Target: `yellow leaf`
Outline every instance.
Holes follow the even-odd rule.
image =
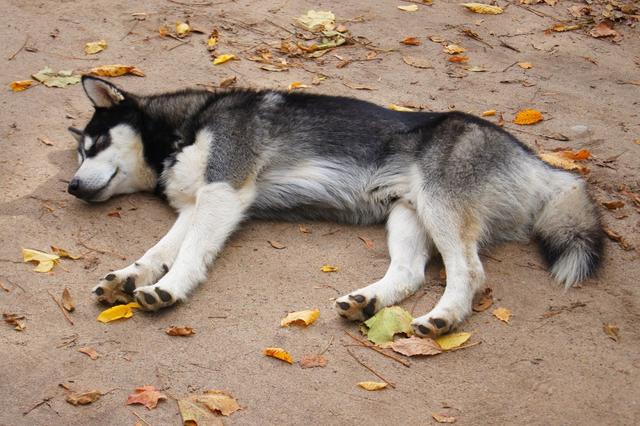
[[[117,305],[107,309],[100,313],[96,320],[101,322],[106,323],[119,319],[124,318],[129,318],[133,316],[133,309],[141,308],[139,304],[135,302],[132,302],[125,305]]]
[[[186,36],[187,35],[191,32],[191,26],[187,23],[181,22],[177,22],[175,27],[176,33],[177,36],[181,38]]]
[[[388,383],[381,382],[365,381],[363,382],[359,382],[358,385],[359,386],[366,390],[371,391],[381,390],[387,387]]]
[[[432,413],[432,416],[435,421],[439,423],[454,423],[456,422],[456,418],[452,416],[448,416],[437,413]]]
[[[82,256],[80,255],[75,255],[70,253],[66,250],[55,246],[50,246],[51,249],[53,253],[61,257],[62,258],[66,258],[70,259],[75,260],[82,258]]]
[[[531,125],[539,122],[543,120],[543,117],[539,110],[532,109],[525,109],[518,112],[515,117],[513,123],[521,125]]]
[[[452,55],[462,53],[466,51],[466,49],[458,45],[454,44],[448,44],[448,45],[444,47],[443,51],[448,54]]]
[[[234,54],[223,54],[218,56],[213,60],[213,64],[216,65],[222,64],[228,61],[232,60],[236,58]]]
[[[389,103],[388,108],[395,111],[408,112],[413,112],[416,110],[409,108],[394,104],[390,104]]]
[[[525,69],[530,69],[534,66],[531,63],[527,62],[520,62],[517,64],[520,68]]]
[[[327,273],[333,272],[337,272],[338,270],[339,269],[335,266],[328,265],[324,265],[321,267],[321,271]]]
[[[458,332],[454,333],[451,333],[440,336],[435,339],[436,343],[444,350],[448,350],[459,347],[463,344],[470,338],[471,334],[466,332]]]
[[[115,64],[111,65],[106,65],[93,68],[89,71],[89,74],[106,77],[116,77],[124,75],[129,74],[137,76],[144,77],[145,75],[141,70],[134,66],[125,65],[121,64]]]
[[[280,327],[287,327],[291,324],[307,326],[315,322],[320,315],[320,311],[317,309],[312,310],[306,310],[289,313],[285,318],[281,320]]]
[[[413,5],[399,6],[396,7],[399,9],[408,12],[413,12],[418,11],[418,6],[414,4]]]
[[[293,358],[288,352],[281,348],[275,347],[268,347],[263,350],[263,354],[267,356],[275,358],[291,364],[293,363]]]
[[[483,111],[481,115],[484,117],[491,116],[495,116],[497,111],[492,109],[492,110]]]
[[[471,11],[475,13],[484,14],[494,14],[494,15],[503,13],[503,9],[499,7],[480,3],[466,3],[462,5]]]
[[[211,36],[207,41],[207,45],[208,49],[212,49],[213,48],[217,45],[218,41],[218,38],[216,37]]]
[[[58,255],[45,253],[37,250],[23,248],[22,250],[23,262],[36,262],[38,263],[34,271],[39,272],[47,272],[51,271],[60,258]]]
[[[18,92],[23,91],[32,86],[35,82],[36,81],[32,80],[28,79],[28,80],[15,81],[11,83],[10,83],[9,87],[15,92]]]
[[[571,159],[566,156],[562,155],[562,152],[543,152],[538,154],[541,159],[545,162],[555,167],[556,167],[571,171],[575,170],[582,174],[587,174],[590,170],[585,166],[576,162],[575,160]]]
[[[288,85],[288,90],[291,91],[297,89],[302,89],[307,88],[310,86],[301,83],[299,82],[292,82],[292,83]]]
[[[603,323],[603,330],[610,338],[616,342],[618,342],[619,336],[619,328],[617,325],[609,324],[605,323],[604,325]]]
[[[85,53],[89,55],[98,53],[103,50],[107,47],[107,43],[106,40],[98,40],[100,41],[90,42],[86,43],[84,48],[85,52]]]
[[[552,27],[552,31],[559,32],[563,32],[576,30],[581,28],[583,26],[579,24],[577,25],[569,25],[557,24]]]
[[[502,307],[498,307],[492,311],[492,313],[495,317],[504,322],[508,324],[512,313],[509,309]]]

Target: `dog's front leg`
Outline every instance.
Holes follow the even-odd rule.
[[[109,303],[121,302],[125,303],[132,299],[136,288],[153,284],[165,274],[173,264],[189,228],[195,207],[191,205],[181,209],[175,223],[164,237],[138,260],[134,263],[122,269],[111,272],[101,279],[99,283],[93,290],[99,301]]]
[[[227,183],[213,183],[200,188],[197,193],[196,203],[192,216],[190,225],[173,266],[156,284],[138,288],[134,291],[136,299],[141,306],[149,310],[154,310],[174,304],[178,300],[185,300],[189,293],[199,284],[206,279],[208,267],[222,248],[225,241],[241,221],[245,212],[254,199],[253,189],[244,188],[237,190]]]

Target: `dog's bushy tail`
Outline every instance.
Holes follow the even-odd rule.
[[[537,217],[534,224],[534,234],[538,239],[542,253],[550,266],[553,277],[567,288],[593,275],[600,263],[603,253],[603,233],[599,211],[587,192],[583,181],[575,179],[572,184],[557,191],[546,203]]]

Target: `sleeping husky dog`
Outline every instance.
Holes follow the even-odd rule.
[[[99,300],[110,304],[135,300],[146,310],[157,310],[184,300],[207,276],[207,271],[227,239],[243,220],[249,217],[292,220],[328,220],[356,224],[387,223],[390,267],[382,279],[335,300],[338,314],[351,320],[364,320],[383,307],[397,304],[420,288],[425,280],[425,266],[436,251],[442,256],[447,276],[444,294],[432,310],[412,322],[417,335],[437,336],[456,327],[471,313],[473,297],[485,280],[478,249],[498,241],[537,239],[555,279],[568,287],[594,274],[602,255],[603,244],[599,213],[580,178],[546,164],[510,134],[487,121],[459,112],[436,113],[398,112],[351,98],[271,91],[238,90],[219,93],[191,90],[151,96],[132,95],[99,78],[83,77],[83,87],[96,110],[84,131],[70,129],[77,139],[80,166],[67,188],[72,195],[90,202],[104,201],[117,194],[157,190],[179,213],[170,231],[134,264],[105,275],[93,290]]]

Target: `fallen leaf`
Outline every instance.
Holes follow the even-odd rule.
[[[70,259],[75,260],[81,259],[83,257],[80,255],[75,255],[70,253],[66,250],[55,246],[50,246],[52,252],[57,255],[61,258],[66,258]]]
[[[616,342],[618,342],[619,336],[619,327],[615,325],[611,324],[605,324],[607,323],[603,324],[603,330],[607,336]]]
[[[482,14],[494,14],[494,15],[503,13],[503,9],[499,7],[480,3],[464,3],[462,5],[472,12]]]
[[[437,43],[441,43],[445,41],[445,39],[441,37],[437,36],[429,36],[429,38],[432,42]]]
[[[222,425],[224,424],[218,415],[218,413],[224,416],[228,416],[241,408],[233,396],[226,392],[219,390],[207,390],[202,394],[194,395],[190,395],[177,401],[179,409],[184,425],[193,426],[199,426]]]
[[[330,11],[319,11],[309,10],[306,14],[297,18],[297,24],[303,28],[311,32],[330,31],[335,29],[335,15]]]
[[[231,77],[224,78],[224,79],[220,81],[219,86],[221,88],[225,88],[229,87],[233,85],[237,82],[237,80],[236,76],[229,76]]]
[[[83,392],[81,393],[72,392],[66,397],[66,401],[71,404],[76,406],[79,405],[87,405],[92,403],[98,400],[103,394],[99,391],[94,390],[94,391]]]
[[[117,210],[107,213],[108,218],[109,217],[120,218],[122,218],[122,216],[121,211]]]
[[[480,114],[484,117],[493,116],[495,116],[497,111],[495,110],[489,110],[482,112],[482,114]]]
[[[628,251],[633,250],[634,246],[621,235],[620,234],[605,226],[603,230],[609,239],[618,243],[623,250]]]
[[[603,21],[596,25],[589,33],[593,37],[597,38],[608,37],[613,37],[615,42],[621,39],[621,35],[617,31],[612,28],[612,24],[607,21]]]
[[[325,273],[336,272],[338,271],[338,267],[329,265],[324,265],[321,267],[321,271]]]
[[[291,364],[293,363],[293,358],[288,352],[281,348],[275,347],[268,347],[263,350],[263,354],[267,356],[275,358]]]
[[[614,210],[624,207],[625,203],[623,201],[619,200],[611,200],[613,201],[602,202],[601,204],[607,208],[607,209]]]
[[[530,69],[534,66],[531,63],[527,62],[520,62],[517,64],[520,68],[525,69]]]
[[[277,241],[272,240],[268,240],[268,242],[271,246],[272,248],[280,250],[283,249],[287,248],[286,247],[285,245]]]
[[[365,245],[368,249],[374,249],[374,241],[364,236],[358,235],[358,237]]]
[[[293,82],[288,85],[288,91],[292,91],[298,89],[300,89],[309,88],[310,86],[303,84],[299,82]]]
[[[73,74],[73,71],[63,70],[55,72],[49,67],[46,67],[37,73],[32,75],[33,78],[48,87],[56,87],[60,88],[79,83],[81,79],[80,75]]]
[[[207,49],[210,51],[214,51],[218,43],[219,37],[219,33],[217,29],[214,29],[210,34],[208,39],[207,40]]]
[[[391,343],[390,348],[396,352],[407,356],[426,355],[436,355],[442,353],[442,349],[433,339],[427,338],[420,338],[416,336],[412,336],[408,338],[398,339]]]
[[[195,331],[190,327],[185,327],[171,326],[165,330],[166,334],[170,335],[171,336],[190,336],[195,334]]]
[[[51,271],[56,264],[57,264],[60,257],[55,254],[50,254],[36,250],[23,248],[22,251],[23,262],[36,262],[37,266],[35,267],[34,271],[43,273]]]
[[[443,49],[444,52],[448,54],[453,55],[462,53],[466,51],[466,49],[458,45],[454,44],[447,44]]]
[[[138,404],[144,405],[148,409],[152,409],[156,407],[159,400],[165,400],[168,398],[152,385],[146,385],[141,387],[135,388],[134,393],[129,395],[126,402],[127,405]]]
[[[555,151],[558,155],[569,160],[580,161],[589,159],[591,156],[590,150],[582,149],[578,151],[567,150]]]
[[[116,77],[129,74],[141,77],[143,77],[146,75],[140,69],[134,66],[125,65],[121,64],[115,64],[111,65],[105,65],[93,68],[89,70],[88,74],[97,76],[110,77]]]
[[[315,322],[320,315],[320,311],[317,309],[312,310],[306,310],[289,313],[285,318],[281,320],[280,327],[287,327],[292,324],[297,325],[302,325],[307,326]]]
[[[63,290],[61,299],[62,303],[62,305],[66,311],[71,312],[76,309],[75,308],[75,303],[71,295],[69,290],[65,287]]]
[[[450,333],[440,336],[435,339],[435,342],[439,345],[441,349],[445,351],[460,347],[463,344],[471,337],[471,333],[465,332],[456,332],[454,333]]]
[[[448,61],[454,63],[460,63],[467,62],[469,59],[469,57],[465,56],[453,56],[448,58]]]
[[[23,91],[32,86],[35,82],[36,81],[32,80],[28,79],[29,80],[13,81],[9,86],[13,92],[18,92]]]
[[[85,354],[89,356],[91,360],[95,360],[99,358],[99,355],[94,347],[82,347],[78,349],[78,351]]]
[[[117,305],[107,309],[101,312],[97,318],[97,320],[101,322],[106,323],[119,319],[124,318],[129,318],[133,316],[133,309],[141,308],[139,304],[135,302],[133,302],[123,305]]]
[[[521,125],[531,125],[539,122],[543,120],[543,116],[538,110],[532,109],[525,109],[518,112],[515,117],[513,123]]]
[[[300,367],[306,369],[306,368],[325,367],[328,362],[326,358],[318,354],[312,355],[303,355],[299,362]]]
[[[426,69],[433,68],[429,60],[425,58],[421,58],[413,56],[403,56],[402,58],[405,63],[413,67],[424,69]]]
[[[2,315],[5,322],[10,325],[14,326],[14,329],[18,331],[23,331],[26,327],[25,321],[25,317],[24,315],[14,314],[3,313]]]
[[[479,66],[473,66],[466,69],[471,72],[485,72],[488,70],[484,68]]]
[[[394,104],[389,104],[387,107],[387,108],[395,111],[406,112],[415,112],[413,109],[409,108]]]
[[[567,170],[574,170],[579,172],[582,174],[587,174],[590,170],[585,166],[576,162],[576,161],[569,158],[561,152],[543,152],[538,154],[541,159],[545,162],[555,167],[561,168]]]
[[[397,8],[403,11],[410,12],[414,12],[419,10],[417,9],[419,9],[417,5],[413,4],[414,5],[398,6],[397,7]]]
[[[298,227],[300,232],[306,234],[311,234],[312,232],[311,230],[307,228],[304,224],[299,224]]]
[[[417,46],[421,45],[421,43],[419,39],[415,37],[406,37],[406,38],[400,41],[400,43],[407,45],[413,46]]]
[[[582,25],[579,24],[573,25],[555,24],[551,29],[556,32],[562,32],[573,31],[582,28]]]
[[[512,313],[509,309],[502,307],[498,307],[492,311],[492,313],[495,317],[504,322],[508,324],[512,315]]]
[[[214,65],[217,65],[222,64],[231,60],[233,60],[237,57],[233,54],[223,54],[218,56],[212,61]]]
[[[393,341],[394,334],[403,333],[409,336],[414,333],[411,324],[413,318],[409,312],[399,306],[393,307],[386,307],[377,312],[375,315],[363,323],[365,327],[364,331],[368,339],[375,344],[379,344]]]
[[[387,387],[388,383],[381,382],[365,381],[363,382],[359,382],[358,385],[359,386],[364,389],[370,391],[374,391],[381,390]]]
[[[180,38],[187,36],[192,30],[191,26],[187,23],[183,22],[177,22],[175,26],[176,35]]]
[[[435,421],[439,423],[453,423],[457,422],[455,417],[436,413],[432,413],[432,416]]]
[[[482,312],[486,310],[493,305],[493,301],[492,288],[486,287],[477,300],[473,305],[471,309],[475,312]]]
[[[90,42],[86,43],[84,49],[85,53],[89,55],[95,54],[100,52],[104,50],[107,46],[107,44],[106,40],[98,40],[100,41]]]

